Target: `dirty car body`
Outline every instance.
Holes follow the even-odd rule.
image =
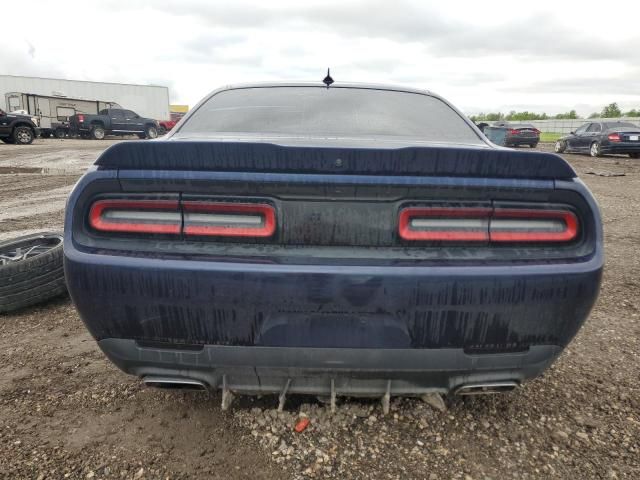
[[[414,395],[430,392],[449,392],[493,385],[510,387],[538,375],[554,361],[585,321],[599,291],[603,259],[601,222],[594,198],[565,161],[552,153],[514,151],[490,144],[466,118],[440,97],[424,91],[367,85],[272,84],[231,87],[216,91],[202,101],[165,139],[149,142],[122,142],[107,149],[74,189],[66,210],[65,265],[69,290],[84,322],[106,355],[121,369],[157,385],[178,385],[182,382],[250,394],[282,392],[328,395]]]

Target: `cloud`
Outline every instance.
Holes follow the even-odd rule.
[[[626,48],[621,48],[620,44],[605,38],[592,35],[588,31],[575,29],[556,18],[545,15],[538,15],[514,19],[508,23],[490,28],[480,25],[467,26],[450,31],[436,39],[429,48],[432,52],[446,55],[463,56],[499,55],[503,56],[571,60],[607,60],[619,58],[639,58],[638,53]]]
[[[34,11],[28,32],[16,24],[7,23],[4,34],[16,40],[11,47],[0,50],[0,64],[3,73],[134,83],[169,85],[172,101],[193,104],[211,90],[225,84],[277,80],[321,80],[329,66],[336,81],[356,81],[404,84],[438,92],[469,113],[523,106],[531,111],[540,106],[558,105],[558,110],[577,105],[601,105],[613,95],[640,104],[635,66],[640,64],[640,35],[635,20],[640,14],[640,5],[628,4],[626,16],[612,9],[598,10],[598,23],[613,26],[607,29],[587,29],[583,26],[593,24],[593,12],[560,2],[545,0],[508,8],[489,2],[410,0],[304,0],[237,0],[233,2],[213,2],[209,0],[103,0],[87,11],[85,0],[67,0],[65,10],[51,9],[45,0],[32,0]],[[63,20],[67,25],[91,25],[96,17],[106,29],[127,35],[110,35],[107,42],[74,42],[72,48],[65,42],[51,42],[51,25]]]
[[[35,51],[36,51],[35,47],[31,43],[27,41],[28,47],[28,53],[31,58],[35,58]]]
[[[507,87],[507,90],[521,92],[531,92],[544,91],[550,93],[589,93],[597,90],[600,94],[623,95],[635,95],[638,88],[640,74],[640,70],[634,70],[614,75],[606,71],[602,72],[598,77],[596,77],[580,72],[573,77],[550,80],[545,80],[518,86],[519,87]]]
[[[515,9],[510,16],[503,5],[486,5],[489,17],[506,18],[505,22],[496,24],[480,21],[471,21],[464,15],[459,15],[454,2],[448,2],[445,9],[441,3],[417,2],[402,0],[391,2],[384,0],[360,0],[349,2],[257,2],[237,1],[230,4],[197,0],[183,0],[180,5],[182,14],[211,29],[257,29],[284,28],[295,31],[331,33],[340,37],[382,38],[402,42],[423,43],[432,55],[467,57],[473,55],[521,55],[539,57],[593,59],[638,58],[637,49],[621,48],[615,37],[591,32],[553,12],[536,13],[529,8]],[[169,13],[175,12],[175,3],[169,0],[135,0],[121,5],[151,6],[155,9]]]
[[[20,42],[13,42],[13,48],[6,48],[0,49],[0,64],[2,67],[2,73],[8,74],[34,76],[59,76],[63,75],[63,71],[52,62],[45,59],[36,59],[35,53],[36,51],[33,45],[26,41],[21,48]]]
[[[421,41],[427,36],[431,38],[446,31],[449,23],[432,7],[427,10],[415,3],[401,0],[392,3],[384,0],[364,0],[337,2],[258,2],[236,1],[232,3],[186,0],[179,4],[182,14],[212,28],[254,28],[267,29],[271,27],[285,27],[289,29],[313,29],[317,31],[330,32],[340,36],[357,36],[392,38],[408,41]],[[135,0],[119,2],[122,6],[133,5],[140,7],[152,6],[159,11],[175,12],[175,2],[168,0]]]

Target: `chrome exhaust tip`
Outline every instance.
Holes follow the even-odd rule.
[[[518,383],[513,381],[506,382],[499,382],[464,385],[456,389],[454,393],[461,396],[472,395],[497,394],[514,390],[518,385]]]
[[[196,390],[201,391],[207,390],[207,387],[205,383],[198,380],[189,378],[173,377],[147,376],[141,378],[144,384],[155,388],[170,389]]]

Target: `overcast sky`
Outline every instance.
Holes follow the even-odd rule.
[[[468,114],[491,111],[529,110],[552,113],[575,109],[584,116],[615,100],[625,109],[640,108],[640,1],[607,3],[534,0],[509,2],[440,0],[436,2],[395,0],[351,1],[295,1],[275,0],[218,2],[214,0],[134,0],[68,1],[30,0],[28,14],[4,12],[2,26],[3,47],[0,51],[0,73],[131,83],[149,83],[169,86],[172,102],[193,105],[210,90],[230,83],[277,80],[321,80],[330,65],[335,81],[361,81],[401,84],[427,89],[443,95]]]

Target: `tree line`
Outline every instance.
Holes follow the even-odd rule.
[[[514,121],[549,120],[550,119],[578,119],[583,118],[576,114],[576,110],[549,116],[545,113],[538,113],[526,111],[520,112],[512,111],[506,114],[500,112],[492,113],[481,113],[477,115],[473,115],[469,118],[474,122],[501,121],[499,120]],[[623,113],[616,102],[615,102],[603,107],[602,112],[595,112],[589,115],[588,118],[608,118],[631,117],[640,117],[640,109],[633,109]]]

